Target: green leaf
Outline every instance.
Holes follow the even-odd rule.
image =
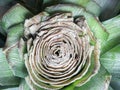
[[[14,6],[7,12],[6,13],[3,17],[2,20],[2,26],[6,33],[7,31],[8,33],[8,28],[9,28],[20,23],[24,22],[24,20],[32,15],[28,10],[19,4],[17,4]]]
[[[43,4],[44,6],[48,6],[62,3],[65,4],[72,4],[78,6],[80,6],[87,10],[89,12],[97,16],[100,14],[101,10],[99,5],[97,4],[95,4],[97,3],[91,0],[54,0],[54,3],[53,0],[44,0]]]
[[[117,45],[120,44],[120,39],[119,41],[120,37],[120,15],[117,16],[109,20],[103,22],[103,24],[109,34],[108,40],[104,43],[102,44],[101,49],[101,55],[102,55]]]
[[[4,53],[3,52],[1,48],[0,49],[0,87],[5,86],[10,86],[19,85],[19,83],[20,79],[14,76],[12,71],[11,70],[7,61]]]
[[[116,46],[115,47],[108,51],[104,54],[101,56],[100,60],[102,65],[104,65],[104,66],[112,75],[114,77],[120,78],[120,44]]]
[[[116,45],[120,44],[120,39],[119,41],[120,37],[120,36],[115,38],[114,38],[105,42],[101,45],[101,55],[103,55],[111,49],[115,47]]]
[[[16,45],[10,48],[6,51],[6,57],[9,63],[10,67],[13,72],[14,75],[20,77],[25,78],[23,77],[27,76],[27,72],[24,62],[22,55],[23,53],[22,54],[19,48],[19,46],[17,43]]]
[[[23,55],[26,50],[25,46],[26,48],[26,46],[22,39],[20,41],[20,38],[22,38],[24,29],[23,24],[19,24],[15,26],[10,28],[9,30],[8,28],[8,31],[6,43],[4,49],[5,53],[6,51],[6,56],[12,71],[14,72],[12,73],[16,76],[24,78],[27,74],[27,71],[24,64]]]
[[[68,3],[73,4],[84,7],[87,11],[97,16],[100,14],[101,10],[100,6],[97,4],[95,4],[97,3],[91,0],[61,0],[61,3]]]
[[[24,31],[24,27],[23,24],[19,24],[15,26],[10,28],[9,30],[8,28],[8,32],[6,41],[5,48],[8,48],[12,46],[18,42],[23,35]]]
[[[107,41],[105,40],[107,40],[109,35],[105,28],[103,26],[101,22],[100,24],[100,22],[97,18],[90,14],[86,12],[84,12],[83,15],[84,15],[91,30],[95,36],[100,42],[101,44],[105,42]]]
[[[92,77],[90,81],[80,87],[77,87],[73,90],[108,90],[109,84],[111,79],[111,75],[107,72],[103,66],[102,65],[98,73],[99,74],[97,74],[93,77]]]
[[[50,13],[63,12],[71,12],[74,17],[77,17],[83,15],[86,19],[89,26],[92,31],[97,39],[100,39],[98,40],[102,43],[106,41],[108,37],[109,34],[108,34],[106,30],[96,17],[85,11],[85,9],[79,6],[74,5],[70,4],[58,4],[60,5],[56,5],[49,7],[48,6],[45,10]]]
[[[119,15],[115,17],[103,22],[104,27],[105,27],[109,34],[109,36],[108,40],[115,38],[119,36],[120,36],[120,15]]]
[[[32,90],[30,88],[27,84],[25,80],[26,79],[22,79],[21,84],[20,82],[19,90]]]

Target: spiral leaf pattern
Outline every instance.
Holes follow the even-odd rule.
[[[25,62],[28,72],[31,82],[38,87],[41,87],[47,89],[58,89],[70,84],[77,80],[81,79],[88,71],[89,68],[91,64],[91,57],[94,52],[92,51],[95,51],[95,55],[95,59],[99,59],[99,51],[97,46],[96,48],[96,44],[98,45],[95,38],[90,30],[84,17],[82,16],[75,19],[73,18],[71,13],[58,13],[51,16],[48,15],[44,12],[43,12],[38,15],[37,15],[30,19],[25,21],[25,29],[24,33],[25,37],[27,40],[27,48],[28,54],[26,59]],[[97,68],[95,68],[95,73],[92,74],[94,74],[97,72],[99,68],[99,62],[98,60],[94,61],[98,64]],[[96,50],[94,49],[97,48]]]

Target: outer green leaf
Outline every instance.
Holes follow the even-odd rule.
[[[14,6],[3,16],[2,21],[2,26],[5,31],[8,32],[7,30],[9,30],[7,29],[14,25],[24,22],[24,20],[32,15],[28,10],[19,4],[17,4]]]
[[[107,52],[101,56],[100,61],[101,59],[101,64],[105,66],[104,67],[114,76],[112,77],[116,77],[120,78],[120,44],[118,45]]]
[[[20,80],[20,79],[14,76],[13,73],[10,68],[5,56],[3,52],[2,53],[2,49],[0,49],[0,87],[3,86],[7,86],[14,85],[12,86],[17,85],[18,85]]]
[[[87,11],[91,12],[93,14],[98,16],[100,14],[100,11],[101,11],[100,6],[98,4],[96,4],[97,3],[91,0],[54,0],[54,3],[53,0],[44,0],[43,5],[47,5],[48,6],[48,5],[59,4],[59,3],[64,3],[64,4],[66,3],[66,4],[73,4],[78,6],[81,6],[84,7]],[[47,4],[48,4],[48,5]]]
[[[93,32],[95,34],[96,38],[100,40],[101,43],[105,42],[107,40],[108,36],[108,34],[105,29],[99,21],[98,19],[97,21],[97,18],[85,11],[85,9],[81,7],[75,5],[69,4],[60,4],[58,5],[52,6],[45,9],[46,11],[50,13],[61,12],[71,12],[72,13],[74,17],[81,16],[81,15],[85,16],[85,17],[90,28]]]
[[[23,36],[23,29],[24,31],[23,26],[23,24],[19,24],[15,26],[11,28],[10,28],[8,33],[6,42],[4,50],[6,52],[6,56],[10,66],[15,76],[24,77],[28,74],[27,73],[24,63],[23,56],[22,56],[26,49],[25,50],[25,46],[23,42],[19,42],[21,37]]]
[[[21,37],[23,36],[23,29],[24,31],[23,26],[23,24],[19,24],[15,26],[10,28],[8,34],[7,33],[7,38],[4,50],[5,51],[7,56],[6,56],[10,66],[15,76],[21,77],[25,77],[27,75],[27,71],[25,67],[23,57],[23,53],[24,53],[26,49],[25,50],[25,46],[23,42],[19,42]]]
[[[99,5],[97,4],[95,4],[97,3],[91,0],[61,0],[61,3],[69,3],[79,5],[85,8],[87,11],[92,13],[93,14],[98,16],[100,14],[101,10]]]
[[[103,24],[109,34],[108,40],[104,43],[102,44],[101,51],[101,55],[102,55],[107,52],[107,51],[111,49],[120,43],[120,39],[119,41],[120,37],[120,15],[117,16],[109,20],[103,22]]]
[[[7,30],[9,31],[7,35],[7,40],[6,41],[5,48],[8,48],[12,46],[18,42],[23,35],[24,29],[24,28],[23,24],[19,24]]]
[[[97,18],[86,12],[84,12],[83,15],[85,16],[89,26],[95,36],[100,42],[101,43],[107,42],[105,41],[107,40],[109,35],[105,28],[103,26],[99,21]]]
[[[109,84],[111,79],[111,75],[105,70],[103,66],[101,66],[100,70],[97,75],[96,73],[96,76],[95,76],[88,82],[87,83],[80,87],[77,87],[73,90],[108,90]]]
[[[119,36],[120,36],[120,15],[117,16],[113,18],[103,22],[103,24],[110,35],[109,36],[108,40],[115,38]]]
[[[114,38],[103,43],[101,47],[101,55],[103,55],[108,51],[113,48],[117,45],[120,44],[120,39],[119,41],[120,37],[120,36],[115,38]]]
[[[25,80],[26,79],[22,79],[21,84],[20,82],[19,90],[30,90],[30,88],[27,84]]]
[[[18,46],[19,46],[17,43],[16,45],[10,48],[6,51],[6,55],[8,56],[6,56],[9,63],[10,67],[13,72],[14,75],[20,77],[24,78],[27,74],[27,71],[25,67],[24,61],[21,54],[20,50]]]

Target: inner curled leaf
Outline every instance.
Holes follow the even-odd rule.
[[[49,16],[44,12],[28,20],[26,20],[25,25],[25,29],[24,34],[27,40],[27,45],[28,57],[25,61],[27,69],[29,74],[29,78],[33,85],[34,86],[41,88],[50,89],[59,89],[74,82],[75,81],[80,79],[84,77],[87,73],[89,68],[90,68],[91,62],[96,64],[98,64],[92,68],[94,68],[92,74],[89,75],[89,79],[88,77],[83,83],[87,82],[92,76],[96,74],[99,68],[99,49],[97,45],[98,45],[92,33],[89,28],[85,19],[83,16],[76,19],[73,18],[71,13],[58,13],[51,16]],[[95,57],[95,58],[94,62],[91,61],[91,57],[93,53]],[[91,41],[95,42],[95,44],[91,46]],[[43,15],[46,14],[47,16]]]

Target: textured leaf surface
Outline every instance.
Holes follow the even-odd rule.
[[[101,64],[103,64],[106,69],[111,73],[113,77],[118,77],[119,79],[120,75],[120,44],[118,45],[107,52],[101,56],[100,61],[101,59]]]
[[[30,89],[25,80],[26,79],[22,79],[21,84],[20,82],[19,90],[30,90]]]
[[[100,70],[96,76],[95,76],[88,82],[82,86],[80,87],[76,87],[75,90],[108,90],[109,84],[111,79],[111,75],[105,70],[103,66],[101,66]]]
[[[25,50],[24,47],[25,46],[23,42],[23,45],[20,41],[20,39],[23,35],[23,24],[19,24],[9,29],[9,34],[8,32],[6,43],[4,49],[5,53],[6,51],[6,56],[12,71],[13,71],[13,72],[15,76],[24,77],[27,75],[27,72],[25,67],[23,58],[22,56]]]
[[[16,46],[14,46],[14,47],[10,49],[6,52],[7,56],[7,59],[11,68],[11,70],[12,70],[14,75],[20,77],[24,78],[27,74],[27,71],[24,64],[24,60],[22,58],[20,54],[20,51],[18,47]]]
[[[5,56],[2,51],[2,49],[0,49],[0,87],[3,86],[16,85],[20,84],[19,83],[19,78],[15,77],[14,77],[13,73],[10,68]]]
[[[109,20],[103,22],[103,24],[109,34],[108,40],[104,43],[102,45],[101,51],[101,55],[108,51],[120,43],[120,39],[119,41],[120,37],[120,15],[117,16]]]
[[[78,6],[80,6],[86,9],[87,11],[92,13],[93,14],[98,16],[100,14],[101,10],[99,5],[97,4],[95,4],[97,3],[91,0],[44,0],[43,3],[43,5],[48,6],[62,3],[67,4],[72,4]],[[53,1],[54,1],[54,2],[53,3]]]
[[[88,82],[82,86],[78,87],[76,87],[72,84],[65,88],[65,90],[108,90],[110,81],[111,80],[111,76],[106,69],[102,66],[101,67],[98,73],[99,74],[97,74],[93,77],[91,78],[89,82]],[[112,89],[113,88],[109,89],[112,90]]]
[[[25,8],[19,4],[17,4],[14,6],[3,16],[2,21],[2,26],[5,31],[6,29],[6,33],[8,29],[9,28],[14,25],[21,23],[27,18],[30,17],[31,13]]]
[[[120,15],[117,16],[113,18],[103,22],[103,24],[110,35],[109,36],[108,40],[113,39],[111,38],[115,38],[119,36],[120,36]]]
[[[8,48],[16,44],[20,39],[23,35],[24,28],[23,24],[19,24],[7,30],[9,31],[7,35],[7,40],[6,41],[5,48]]]

